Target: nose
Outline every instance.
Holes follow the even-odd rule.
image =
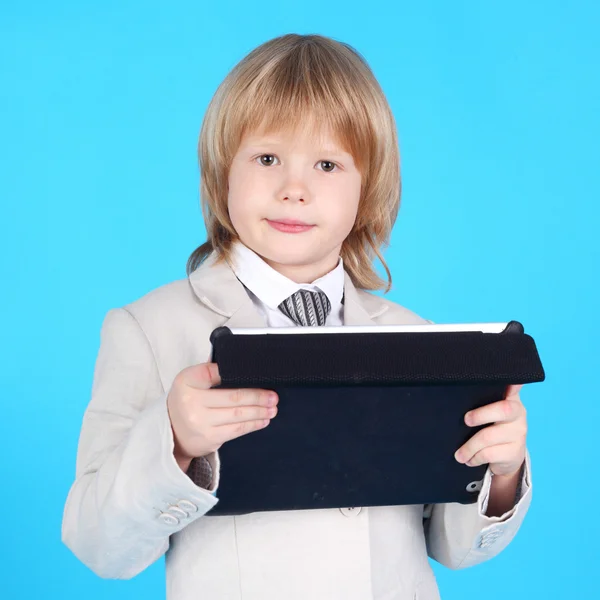
[[[306,203],[310,201],[310,193],[307,185],[304,179],[298,175],[289,174],[284,180],[279,192],[279,197],[282,201],[293,202]]]

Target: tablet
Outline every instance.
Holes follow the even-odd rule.
[[[464,422],[465,412],[504,398],[508,385],[543,381],[545,376],[534,340],[517,321],[495,323],[391,326],[258,328],[240,329],[218,328],[212,333],[213,361],[218,363],[222,388],[255,387],[274,390],[279,394],[278,414],[266,428],[227,442],[219,449],[220,463],[219,502],[206,516],[246,514],[254,512],[455,502],[475,503],[487,465],[468,467],[454,460],[454,452],[482,427],[469,428]]]

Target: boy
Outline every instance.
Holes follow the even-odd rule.
[[[383,94],[366,63],[349,46],[318,36],[286,35],[261,45],[236,66],[218,89],[205,115],[200,141],[201,193],[209,240],[190,256],[188,278],[165,285],[124,308],[110,310],[104,322],[91,400],[84,419],[77,461],[77,477],[66,503],[62,539],[82,561],[102,577],[131,578],[167,552],[167,595],[170,600],[209,599],[439,599],[428,555],[451,568],[469,567],[497,555],[513,538],[530,504],[529,459],[525,448],[526,416],[515,385],[505,399],[464,416],[469,425],[496,423],[475,435],[457,453],[457,461],[489,465],[476,505],[445,504],[273,512],[219,517],[203,516],[218,502],[219,464],[218,448],[229,440],[267,426],[277,413],[277,396],[267,390],[211,390],[220,381],[216,366],[207,362],[210,352],[209,334],[217,327],[417,324],[427,321],[402,307],[367,292],[384,286],[371,264],[387,241],[399,207],[400,187],[398,145],[393,117]]]

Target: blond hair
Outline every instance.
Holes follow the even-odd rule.
[[[356,221],[351,232],[342,245],[341,253],[346,270],[357,288],[372,290],[391,287],[391,275],[379,249],[387,244],[399,209],[401,189],[399,149],[394,117],[383,92],[364,58],[349,45],[320,35],[287,34],[260,45],[238,63],[219,86],[206,111],[199,138],[198,153],[201,175],[200,194],[208,239],[190,255],[187,265],[188,276],[213,252],[217,252],[217,261],[228,259],[232,244],[238,238],[228,213],[228,175],[232,160],[245,134],[258,131],[282,131],[310,126],[315,135],[324,125],[353,158],[361,175],[361,193]],[[387,283],[379,277],[373,265],[375,257],[379,258],[387,274]]]

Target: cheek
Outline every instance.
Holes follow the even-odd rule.
[[[252,205],[251,198],[248,192],[253,189],[252,183],[246,174],[237,172],[234,168],[229,176],[228,187],[228,209],[231,220],[237,231],[239,225],[243,226],[245,220],[250,211]]]
[[[335,213],[331,215],[336,222],[336,227],[349,233],[355,223],[360,199],[360,181],[350,181],[341,186],[336,186],[334,193],[335,201],[332,208]]]
[[[238,235],[243,238],[247,233],[252,222],[252,212],[250,209],[249,204],[246,200],[246,196],[238,192],[238,194],[234,191],[229,193],[228,206],[229,217],[234,228]]]

